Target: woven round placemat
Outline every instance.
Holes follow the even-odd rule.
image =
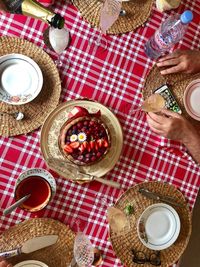
[[[127,12],[125,16],[120,16],[117,20],[107,32],[109,34],[119,34],[129,32],[134,30],[140,26],[144,24],[145,21],[149,18],[151,11],[153,2],[155,2],[152,0],[131,0],[127,2],[122,2],[122,9],[123,9]],[[99,27],[100,14],[100,10],[103,4],[103,0],[89,0],[85,1],[81,0],[72,0],[73,4],[78,8],[83,18],[87,21],[94,27]]]
[[[68,226],[63,224],[58,221],[52,219],[46,218],[34,218],[18,224],[2,233],[0,236],[0,251],[4,251],[17,248],[21,246],[24,242],[32,238],[41,236],[46,235],[58,235],[58,241],[53,245],[34,252],[33,253],[25,254],[8,259],[13,265],[25,260],[37,260],[41,261],[45,263],[50,267],[65,267],[69,265],[73,257],[73,249],[75,234],[70,230]]]
[[[22,105],[17,106],[8,104],[0,101],[0,112],[7,112],[12,113],[18,111],[23,112],[25,116],[23,120],[19,121],[15,120],[12,116],[4,114],[0,116],[0,135],[7,137],[21,134],[25,134],[34,130],[41,126],[47,116],[57,105],[59,101],[61,90],[61,84],[59,74],[57,69],[53,61],[47,53],[40,48],[33,44],[23,39],[18,38],[14,37],[0,37],[0,56],[12,53],[17,53],[25,55],[31,58],[38,64],[41,69],[43,76],[43,80],[44,80],[42,89],[40,93],[34,100],[29,103]]]
[[[164,76],[160,74],[160,70],[155,64],[154,66],[150,71],[147,76],[145,80],[143,92],[142,91],[143,95],[144,99],[145,99],[152,94],[154,90],[164,84],[168,84],[173,94],[181,108],[183,115],[184,116],[192,123],[197,130],[200,135],[200,122],[196,120],[189,116],[185,109],[183,100],[184,92],[187,86],[192,80],[199,79],[200,77],[200,73],[194,74],[184,74],[180,73],[167,75]]]
[[[191,231],[191,214],[183,196],[181,192],[177,190],[174,186],[164,183],[154,181],[156,182],[148,182],[142,183],[131,188],[126,191],[118,200],[115,205],[118,209],[123,210],[129,202],[134,208],[134,213],[130,217],[130,229],[126,230],[121,235],[117,235],[111,232],[110,233],[110,238],[112,245],[117,257],[119,258],[124,265],[131,267],[140,266],[140,264],[132,263],[132,256],[131,249],[134,249],[136,251],[142,251],[148,256],[154,251],[145,247],[141,242],[137,234],[137,222],[143,211],[149,206],[156,203],[159,203],[159,201],[155,201],[148,198],[144,196],[137,191],[142,187],[147,189],[150,191],[160,193],[164,196],[172,196],[178,203],[183,204],[186,208],[182,208],[173,206],[176,210],[179,215],[181,223],[181,228],[179,236],[175,243],[167,249],[161,251],[160,255],[161,259],[161,267],[165,267],[169,266],[178,260],[184,251],[188,243],[190,237]],[[151,263],[146,263],[142,266],[147,267],[152,267]]]

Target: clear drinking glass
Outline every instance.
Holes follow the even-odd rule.
[[[68,262],[67,267],[91,267],[94,260],[94,248],[91,243],[88,237],[82,232],[84,231],[80,230],[86,227],[82,225],[84,224],[80,219],[71,217],[73,218],[70,218],[70,227],[73,228],[71,227],[75,228],[74,231],[77,232],[76,236],[75,236],[73,252],[74,256],[70,264]]]
[[[130,228],[130,217],[126,215],[124,211],[116,207],[114,207],[114,200],[112,196],[107,196],[97,193],[95,198],[96,206],[101,209],[107,211],[106,215],[111,229],[116,235],[122,235],[125,230]],[[120,195],[124,193],[124,190],[121,190]]]
[[[148,112],[160,112],[165,106],[165,99],[159,94],[152,94],[145,100],[144,101],[141,106],[136,109],[131,108],[129,113],[132,115],[138,116],[141,112],[141,111]]]
[[[105,50],[107,49],[107,41],[104,35],[106,35],[107,30],[111,27],[118,18],[120,14],[122,4],[121,2],[123,1],[119,0],[105,0],[102,5],[101,9],[100,10],[100,31],[97,37],[96,37],[95,33],[93,36],[90,40],[90,43],[94,43],[97,47],[103,47],[104,51]]]
[[[90,267],[92,264],[94,260],[94,249],[89,239],[84,233],[80,232],[78,232],[75,238],[74,245],[74,257],[79,267]]]
[[[62,62],[61,57],[63,53],[68,46],[69,45],[70,37],[69,31],[65,28],[59,29],[57,29],[53,27],[48,27],[43,34],[43,38],[44,42],[48,48],[52,51],[52,50],[56,53],[57,57],[57,59],[55,62],[55,63],[57,67],[61,67],[62,66]],[[70,63],[69,59],[65,59],[67,60],[67,68],[68,68]]]
[[[58,57],[56,61],[55,62],[58,67],[62,66],[62,62],[61,57],[62,53],[64,52],[67,47],[68,46],[70,37],[69,32],[66,28],[59,29],[52,27],[50,27],[49,32],[49,41],[53,50],[57,53]],[[68,63],[69,65],[69,60]]]

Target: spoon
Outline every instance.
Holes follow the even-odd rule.
[[[29,195],[27,195],[23,197],[14,203],[14,204],[7,208],[3,211],[3,215],[7,215],[11,213],[12,211],[18,207],[28,199],[31,195],[30,193]]]
[[[2,115],[6,114],[11,116],[15,119],[18,120],[22,120],[24,118],[24,114],[21,112],[15,112],[11,113],[5,112],[0,112],[0,115]]]
[[[122,8],[119,15],[122,16],[126,16],[126,14],[127,12],[123,9]]]

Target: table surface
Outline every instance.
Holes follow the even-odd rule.
[[[124,190],[141,182],[157,180],[175,185],[183,193],[192,209],[200,186],[200,167],[195,163],[181,144],[158,136],[151,131],[147,123],[145,113],[138,116],[131,115],[130,108],[137,109],[142,102],[142,89],[145,78],[154,63],[144,55],[143,45],[169,14],[174,14],[175,10],[164,14],[157,11],[154,4],[150,18],[146,24],[135,31],[119,36],[106,36],[108,44],[107,50],[96,49],[88,41],[99,34],[98,29],[91,28],[89,24],[82,19],[76,8],[72,5],[67,5],[65,1],[60,0],[54,5],[55,10],[65,17],[67,27],[70,31],[72,40],[70,46],[61,56],[63,63],[59,70],[62,83],[62,92],[60,102],[78,98],[89,98],[97,101],[108,107],[118,118],[123,128],[124,136],[124,146],[120,159],[112,171],[106,175],[106,179],[112,179],[120,183]],[[37,214],[37,216],[54,218],[68,225],[71,217],[80,219],[85,232],[89,237],[94,246],[98,247],[103,251],[104,257],[103,267],[117,266],[123,266],[115,256],[108,238],[108,230],[106,216],[106,211],[99,208],[100,202],[96,199],[105,196],[109,199],[117,200],[121,192],[117,189],[95,182],[82,185],[75,184],[60,177],[54,173],[57,185],[57,192],[54,198],[45,210]],[[40,150],[40,128],[31,133],[10,138],[0,137],[0,205],[1,211],[0,230],[4,231],[18,222],[36,216],[17,208],[12,214],[5,217],[2,214],[3,209],[13,203],[13,191],[16,180],[21,172],[29,168],[37,167],[47,169]],[[47,25],[38,20],[20,15],[0,14],[0,35],[15,36],[28,40],[41,47],[50,54],[52,58],[56,60],[56,55],[48,50],[43,41],[43,32]],[[200,0],[196,1],[186,0],[176,11],[180,13],[187,8],[194,12],[194,19],[190,24],[183,40],[179,43],[178,47],[188,49],[198,49],[200,37],[199,25],[200,9]],[[68,59],[71,65],[68,70]]]

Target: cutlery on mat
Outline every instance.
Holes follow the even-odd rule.
[[[21,112],[11,112],[13,113],[5,112],[0,112],[1,117],[2,116],[6,114],[7,115],[11,116],[15,119],[18,120],[22,120],[24,118],[24,114]]]
[[[144,221],[141,219],[139,223],[139,233],[141,238],[147,243],[148,243],[148,239],[145,228]]]
[[[47,236],[36,237],[28,240],[24,242],[24,244],[20,247],[9,251],[1,252],[0,253],[0,257],[8,258],[19,255],[23,253],[28,254],[26,253],[31,253],[35,251],[52,245],[56,243],[58,238],[58,236],[56,235],[45,235]]]
[[[121,187],[121,185],[117,182],[111,180],[107,180],[100,177],[81,172],[79,167],[73,164],[68,162],[61,159],[55,158],[48,158],[47,161],[48,166],[53,170],[56,172],[59,172],[60,175],[65,176],[67,175],[69,178],[70,179],[77,182],[87,182],[92,181],[94,180],[113,187],[120,189]]]
[[[4,208],[3,215],[7,215],[9,214],[15,209],[25,202],[31,195],[30,193],[29,195],[27,195],[23,197],[17,201],[12,205],[5,209]]]
[[[172,197],[164,196],[158,193],[152,192],[145,188],[140,188],[139,191],[140,193],[148,198],[159,201],[164,202],[168,204],[173,205],[175,206],[184,208],[185,206],[183,204],[177,203],[177,200]]]

